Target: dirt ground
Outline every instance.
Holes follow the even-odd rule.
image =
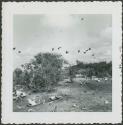
[[[89,80],[86,84],[84,84],[84,80],[80,78],[75,78],[73,83],[67,82],[69,80],[65,79],[64,81],[59,82],[58,86],[55,87],[53,91],[49,92],[44,92],[32,93],[28,95],[18,102],[17,101],[13,101],[13,111],[16,112],[59,112],[111,112],[112,110],[112,80],[110,79],[106,80],[102,80],[99,82],[93,80]],[[35,97],[39,98],[41,103],[35,106],[28,106],[28,102],[27,100],[28,98],[32,98]],[[50,100],[49,97],[59,96],[61,98],[54,100]]]

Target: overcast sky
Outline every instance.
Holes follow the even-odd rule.
[[[13,29],[14,35],[14,47],[16,47],[16,51],[13,51],[14,57],[14,68],[24,63],[29,62],[29,60],[33,58],[33,56],[39,52],[50,52],[53,47],[55,50],[53,51],[63,55],[63,57],[69,61],[69,63],[75,64],[76,60],[79,60],[85,62],[104,61],[111,61],[111,57],[112,37],[112,20],[111,15],[101,15],[103,14],[97,15],[92,14],[90,15],[15,15],[14,18],[14,25]],[[93,49],[85,54],[82,52],[89,48]],[[59,46],[63,47],[58,51]],[[65,53],[66,50],[70,52],[67,54]],[[19,49],[22,53],[18,54]],[[92,57],[93,52],[95,55],[95,57]],[[78,54],[78,50],[82,51]],[[82,17],[85,20],[81,20]]]

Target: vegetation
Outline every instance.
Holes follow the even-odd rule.
[[[86,63],[86,64],[82,62],[78,61],[77,60],[77,65],[72,66],[72,70],[73,68],[76,73],[81,73],[79,74],[85,75],[89,77],[94,76],[101,77],[112,76],[112,62],[106,63],[107,62],[92,63]]]
[[[49,89],[52,85],[58,84],[56,83],[62,78],[61,76],[62,66],[65,61],[64,60],[61,55],[54,54],[48,53],[40,53],[33,57],[35,58],[31,60],[30,63],[27,63],[23,65],[21,65],[21,68],[18,68],[14,70],[14,79],[13,77],[14,84],[19,85],[24,85],[31,89],[38,90],[40,90],[45,88]]]

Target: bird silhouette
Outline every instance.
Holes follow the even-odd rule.
[[[94,54],[91,55],[94,56]]]
[[[88,52],[90,50],[92,49],[90,48],[84,51]]]
[[[85,52],[82,53],[86,54],[86,50]]]
[[[84,18],[81,18],[81,20],[84,20]]]
[[[80,50],[78,50],[78,53],[80,53]]]
[[[24,67],[23,63],[21,66],[22,67]]]
[[[15,48],[14,46],[13,50],[17,49]]]
[[[58,50],[62,48],[60,47],[58,47]]]
[[[70,52],[66,51],[66,55],[67,54]]]
[[[52,48],[52,51],[54,51],[54,48]]]
[[[18,51],[18,53],[21,53],[21,51]]]

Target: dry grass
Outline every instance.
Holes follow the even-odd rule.
[[[97,82],[93,80],[88,81],[87,84],[81,85],[80,84],[80,77],[79,79],[75,78],[73,83],[69,83],[68,81],[67,86],[65,81],[61,81],[59,85],[53,89],[55,89],[55,91],[48,92],[32,93],[25,98],[20,102],[18,102],[18,103],[14,101],[13,107],[13,111],[18,112],[26,112],[30,110],[28,109],[32,109],[29,111],[38,112],[107,112],[112,111],[112,81],[110,80],[104,81],[103,79],[101,82],[97,83]],[[31,98],[36,96],[39,96],[37,97],[41,99],[39,100],[45,100],[45,102],[44,104],[42,103],[39,105],[33,107],[29,107],[27,106],[28,102],[27,103],[27,98]],[[51,96],[57,96],[55,95],[63,97],[61,98],[63,99],[57,99],[53,101],[50,101],[49,98]]]

